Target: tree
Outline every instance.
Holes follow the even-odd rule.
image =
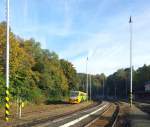
[[[78,80],[77,74],[75,69],[71,63],[63,59],[60,60],[61,67],[66,78],[67,78],[67,82],[69,87],[69,90],[78,89],[78,88],[77,84]]]
[[[134,90],[137,91],[144,91],[144,86],[146,82],[150,81],[150,66],[147,66],[146,64],[142,67],[138,68],[136,72],[135,71],[134,80]]]

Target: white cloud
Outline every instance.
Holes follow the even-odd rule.
[[[61,57],[67,58],[71,58],[75,56],[77,56],[83,53],[83,52],[87,52],[86,57],[88,56],[88,52],[92,50],[96,50],[99,46],[105,46],[107,42],[109,45],[110,39],[111,37],[108,35],[104,33],[97,33],[95,34],[90,34],[86,35],[89,37],[82,39],[80,39],[80,41],[72,43],[73,44],[68,45],[64,51],[60,52]]]
[[[107,75],[112,73],[118,69],[120,68],[124,68],[129,67],[129,28],[128,23],[124,25],[121,25],[123,22],[122,18],[127,17],[127,15],[121,15],[116,19],[116,23],[118,19],[119,24],[112,22],[109,24],[112,28],[117,27],[114,29],[106,29],[110,32],[105,33],[101,31],[102,32],[94,33],[96,34],[91,33],[91,36],[87,36],[89,37],[85,39],[82,39],[78,42],[73,43],[66,47],[65,51],[61,52],[60,51],[61,57],[68,58],[72,61],[78,72],[85,72],[86,60],[86,56],[90,56],[88,68],[89,73],[95,73],[93,74],[105,72]],[[148,10],[147,9],[145,13],[140,13],[137,17],[136,15],[133,24],[133,64],[135,68],[140,67],[138,66],[143,66],[143,64],[150,64],[150,45],[149,41],[150,39],[150,35],[149,37],[150,29],[147,27],[150,26],[150,15]],[[88,53],[84,55],[77,58],[73,56],[78,56],[84,52]],[[73,58],[75,59],[70,59]]]
[[[122,65],[125,66],[123,65],[127,66],[128,62],[123,60],[126,57],[129,57],[126,55],[124,55],[124,57],[120,57],[121,54],[122,56],[122,50],[125,50],[123,49],[125,48],[120,45],[116,45],[109,47],[109,46],[105,48],[98,48],[94,54],[89,58],[88,63],[88,69],[89,73],[95,73],[93,74],[101,73],[105,72],[107,75],[113,72],[118,68],[122,67]],[[85,72],[86,60],[85,56],[78,58],[72,61],[79,72]],[[123,64],[121,63],[124,62]]]

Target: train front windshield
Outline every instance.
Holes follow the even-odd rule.
[[[72,97],[77,97],[79,94],[80,93],[76,91],[72,91],[70,95]]]

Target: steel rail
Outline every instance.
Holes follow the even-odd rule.
[[[118,104],[117,105],[117,106],[113,116],[113,120],[114,119],[112,124],[111,127],[116,127],[117,122],[118,120],[118,118],[119,114],[118,116],[120,109],[120,108]]]
[[[99,116],[94,119],[89,123],[85,125],[84,126],[84,127],[88,127],[97,121],[102,115],[108,111],[112,104],[110,104],[102,111],[104,112],[101,112]]]
[[[116,108],[114,112],[111,120],[110,120],[108,125],[105,126],[108,126],[109,124],[109,127],[115,127],[118,119],[118,116],[120,109],[118,104],[116,104]],[[89,127],[94,123],[105,113],[109,110],[112,105],[111,103],[101,114],[100,112],[100,115],[94,119],[89,123],[83,126],[85,127]]]

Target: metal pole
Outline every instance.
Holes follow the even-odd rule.
[[[90,101],[91,99],[91,74],[90,76]]]
[[[132,107],[132,93],[133,95],[132,90],[132,77],[133,79],[132,72],[132,20],[130,15],[129,25],[130,27],[130,107]]]
[[[115,100],[116,98],[116,83],[115,85]]]
[[[88,66],[88,58],[87,56],[86,63],[86,67],[87,79],[87,84],[86,89],[87,95],[88,97],[88,68],[87,70]],[[88,99],[87,100],[88,102]]]
[[[6,0],[6,16],[7,26],[6,41],[7,41],[6,44],[6,94],[5,101],[6,99],[5,110],[5,119],[8,123],[9,119],[9,114],[10,116],[9,109],[10,108],[9,101],[9,0]]]
[[[17,96],[17,101],[16,105],[17,109],[17,114],[16,112],[18,118],[19,110],[19,101]]]
[[[19,119],[21,119],[22,111],[22,101],[20,97],[19,99]]]
[[[9,88],[9,0],[7,0],[7,4],[6,2],[7,6],[7,18],[6,16],[7,20],[7,37],[6,50],[6,87]]]
[[[103,80],[103,99],[104,97],[104,78]]]
[[[125,95],[127,99],[127,78],[125,81],[126,92]]]
[[[107,99],[109,96],[109,86],[107,89]]]

